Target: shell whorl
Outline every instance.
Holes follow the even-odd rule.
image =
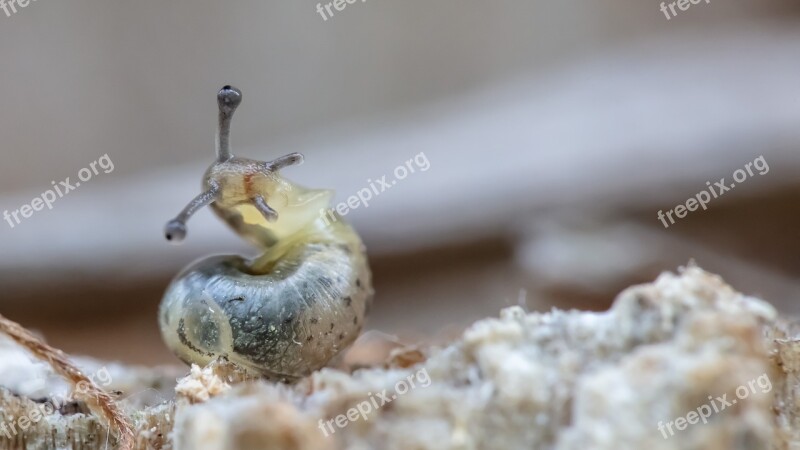
[[[325,366],[333,357],[358,337],[372,298],[371,277],[362,245],[349,226],[340,223],[331,235],[340,239],[305,240],[292,246],[267,274],[252,274],[251,263],[239,256],[214,256],[197,261],[178,275],[168,288],[161,306],[159,317],[165,340],[180,358],[188,363],[208,363],[219,357],[224,357],[251,372],[271,378],[296,379]]]

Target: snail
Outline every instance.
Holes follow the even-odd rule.
[[[199,209],[207,205],[240,236],[260,249],[263,254],[251,259],[234,255],[211,256],[192,263],[172,280],[165,293],[159,309],[160,330],[168,347],[187,364],[205,365],[218,358],[225,358],[255,376],[290,381],[295,380],[323,367],[358,337],[372,300],[371,274],[364,245],[354,230],[342,220],[325,221],[320,213],[327,208],[333,194],[330,190],[308,189],[282,178],[279,170],[303,162],[302,154],[294,153],[266,162],[232,156],[229,139],[231,119],[242,99],[241,90],[225,85],[218,93],[219,123],[216,143],[217,157],[204,175],[202,192],[165,226],[165,239],[174,242],[183,240],[187,232],[187,220]]]

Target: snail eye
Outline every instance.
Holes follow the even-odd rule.
[[[186,224],[179,220],[175,219],[167,223],[165,227],[165,237],[168,241],[177,243],[182,241],[185,237],[187,232]]]
[[[241,91],[231,86],[225,85],[218,93],[218,101],[220,109],[223,113],[232,114],[236,107],[241,103],[242,97]]]

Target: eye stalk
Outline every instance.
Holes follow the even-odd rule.
[[[229,85],[225,85],[218,93],[217,97],[219,109],[219,123],[217,137],[217,158],[218,162],[223,162],[227,161],[233,157],[230,146],[230,126],[233,115],[236,109],[240,104],[242,100],[242,92],[238,89]]]
[[[187,231],[186,221],[198,210],[214,201],[219,193],[219,185],[213,180],[209,182],[209,189],[196,197],[173,219],[167,223],[164,230],[166,239],[174,243],[178,243],[185,238]]]

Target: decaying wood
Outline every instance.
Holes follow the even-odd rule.
[[[49,346],[20,325],[0,315],[0,332],[3,332],[38,358],[49,363],[54,370],[63,377],[74,387],[82,386],[76,393],[89,409],[104,421],[104,425],[116,433],[118,447],[122,450],[129,450],[133,448],[133,441],[134,433],[125,416],[110,395],[97,386],[95,382],[82,373],[76,366],[69,361],[62,351]]]
[[[664,273],[652,284],[631,287],[618,296],[611,309],[603,313],[553,310],[547,313],[528,313],[519,307],[508,308],[498,317],[475,322],[461,337],[443,348],[396,350],[389,363],[347,372],[326,368],[293,385],[246,379],[232,366],[221,361],[204,368],[193,368],[189,376],[179,381],[175,398],[154,406],[142,406],[129,412],[134,428],[136,449],[212,450],[284,449],[288,450],[389,449],[550,449],[557,450],[638,448],[657,449],[788,449],[800,446],[800,380],[800,324],[785,322],[767,302],[738,293],[716,276],[690,266],[678,274]],[[24,436],[29,448],[92,450],[103,447],[104,427],[91,416],[58,414],[41,421]],[[714,414],[706,422],[676,429],[675,421],[709,402],[709,397],[735,399],[739,388],[750,385],[752,393]],[[31,400],[0,389],[0,412],[6,420],[33,406]],[[673,433],[665,437],[659,426],[670,421]],[[0,346],[0,366],[8,349]],[[359,406],[371,409],[365,414],[355,411]],[[391,400],[374,401],[377,393]],[[55,443],[50,436],[68,436]],[[398,388],[403,380],[414,387]]]

